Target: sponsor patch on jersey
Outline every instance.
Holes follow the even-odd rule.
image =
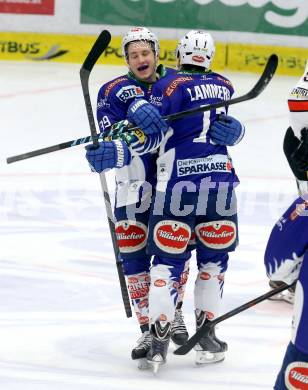
[[[206,247],[214,249],[224,249],[229,247],[235,242],[237,233],[236,230],[236,226],[234,222],[226,220],[222,220],[220,221],[215,221],[204,223],[198,224],[195,228],[196,233],[199,239]]]
[[[166,281],[162,279],[158,279],[154,281],[154,286],[158,287],[162,287],[166,286]]]
[[[116,223],[115,230],[118,245],[121,252],[125,253],[129,253],[137,251],[145,247],[146,244],[147,228],[145,225],[139,222],[130,220],[125,220]]]
[[[299,87],[295,87],[292,91],[290,95],[290,97],[293,97],[297,99],[304,99],[308,97],[308,89]]]
[[[287,366],[285,373],[285,383],[288,389],[295,390],[295,389],[308,390],[308,363],[306,362],[296,361],[298,362],[293,362]]]
[[[138,283],[139,279],[136,277],[131,276],[133,277],[128,277],[128,282],[129,284],[133,284]]]
[[[149,102],[154,105],[159,107],[163,105],[162,104],[163,96],[155,96],[151,95],[149,99]]]
[[[165,220],[157,223],[154,229],[154,241],[158,248],[168,253],[176,254],[183,253],[186,248],[191,235],[191,231],[190,226],[186,224],[181,222],[170,220]]]
[[[144,96],[144,92],[141,87],[134,85],[129,85],[121,88],[116,94],[116,95],[118,98],[120,100],[125,103],[129,99],[142,97]]]
[[[141,279],[136,278],[138,282],[134,283],[128,283],[128,287],[130,294],[131,299],[137,299],[146,298],[147,300],[149,289],[149,283]]]
[[[217,80],[221,81],[227,85],[233,88],[233,84],[232,86],[231,80],[230,82],[228,79],[218,76],[217,75]]]
[[[149,318],[146,316],[140,316],[138,319],[138,321],[140,325],[144,325],[148,323],[149,322]]]
[[[190,159],[176,160],[177,168],[177,176],[181,177],[189,175],[210,173],[215,172],[221,172],[230,173],[232,168],[232,162],[229,156],[225,155],[217,154],[212,156]]]
[[[142,299],[138,304],[138,308],[140,308],[140,309],[148,306],[148,299]]]
[[[200,275],[200,279],[204,280],[208,280],[212,277],[211,276],[208,272],[201,272]]]
[[[107,98],[109,94],[114,87],[121,82],[123,82],[129,80],[125,77],[120,77],[110,82],[107,86],[105,90],[105,92],[104,94],[106,98]]]
[[[108,97],[103,97],[105,98],[100,98],[100,99],[97,103],[97,109],[103,108],[104,107],[108,108],[110,107],[110,103],[108,103],[107,98]]]
[[[188,76],[186,77],[179,77],[172,81],[168,87],[167,88],[165,92],[165,93],[167,96],[171,96],[178,86],[178,85],[187,81],[192,81],[193,79],[193,78]]]
[[[293,221],[298,217],[307,209],[308,209],[308,201],[305,201],[299,204],[296,204],[295,209],[290,213],[289,218],[292,222]]]

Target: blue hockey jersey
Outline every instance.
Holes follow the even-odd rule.
[[[303,260],[303,256],[308,249],[308,202],[300,197],[295,200],[278,221],[273,228],[266,248],[264,259],[267,275],[273,280],[283,281],[289,284],[293,283],[298,277],[300,266]]]
[[[217,119],[218,114],[227,112],[227,108],[221,108],[172,121],[160,147],[159,157],[157,161],[158,171],[157,170],[158,179],[157,188],[161,191],[172,190],[175,184],[181,181],[189,181],[194,183],[198,189],[203,178],[210,178],[212,182],[219,183],[223,182],[228,183],[239,182],[226,146],[217,145],[211,142],[207,133],[212,122]],[[222,75],[215,73],[196,73],[178,72],[162,79],[154,85],[149,101],[158,108],[162,116],[168,115],[201,106],[228,100],[232,97],[234,90],[230,81]]]
[[[108,82],[101,87],[98,93],[97,102],[97,121],[99,125],[99,129],[101,133],[107,133],[113,124],[126,118],[129,105],[136,98],[148,99],[152,91],[153,84],[144,83],[139,80],[135,79],[133,74],[130,72],[127,74],[116,78]],[[117,198],[116,196],[117,207],[119,207],[138,202],[140,194],[139,190],[146,180],[152,186],[156,184],[156,163],[157,153],[147,153],[141,156],[134,155],[130,164],[127,166],[116,170]],[[175,73],[174,69],[164,67],[160,64],[157,69],[157,77],[163,77],[171,73]]]

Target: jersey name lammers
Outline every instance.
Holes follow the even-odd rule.
[[[218,154],[211,156],[191,159],[177,160],[177,176],[179,177],[196,174],[205,173],[220,172],[224,172],[230,173],[232,168],[232,162],[229,156],[225,155]]]
[[[197,85],[192,88],[186,88],[186,89],[189,94],[191,98],[191,101],[194,101],[203,99],[216,98],[224,100],[228,100],[231,98],[230,91],[227,87],[215,84],[209,83],[207,84],[203,84]]]

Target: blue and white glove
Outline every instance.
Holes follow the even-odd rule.
[[[129,164],[131,160],[131,154],[126,143],[120,140],[110,142],[106,141],[100,142],[98,148],[92,145],[88,145],[85,147],[86,151],[86,157],[90,166],[92,171],[99,173],[106,171],[113,168],[120,168],[124,166]]]
[[[147,101],[143,99],[136,99],[129,106],[127,114],[127,118],[129,122],[133,123],[141,129],[142,129],[145,135],[150,135],[159,133],[163,132],[164,133],[167,131],[168,127],[166,123],[162,118],[158,110],[152,105]]]
[[[124,134],[128,133],[129,129],[130,128],[134,126],[126,119],[115,123],[110,127],[109,131],[105,133],[104,138],[105,141],[109,141],[118,139],[122,139],[123,134]]]
[[[224,114],[220,114],[217,120],[214,121],[210,127],[208,134],[209,134],[211,140],[217,144],[220,145],[232,146],[235,145],[241,141],[245,133],[245,127],[236,119],[228,115]]]
[[[135,131],[130,131],[130,128],[135,127],[127,120],[122,120],[112,125],[108,133],[105,135],[104,140],[107,141],[120,140],[125,142],[128,146],[133,145],[133,149],[135,145],[144,144],[146,137],[143,131],[139,129],[133,130]]]

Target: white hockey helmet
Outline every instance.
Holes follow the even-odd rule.
[[[215,53],[215,48],[214,41],[211,35],[205,31],[195,30],[190,30],[184,37],[180,39],[176,51],[176,56],[179,60],[179,64],[182,65],[188,64],[197,66],[202,67],[209,70]]]
[[[300,139],[301,131],[304,127],[308,128],[308,59],[304,73],[299,80],[292,90],[290,94],[288,99],[289,113],[290,124],[292,128],[295,135]]]
[[[124,57],[127,58],[127,45],[132,42],[135,41],[147,41],[151,43],[152,44],[154,53],[156,58],[158,57],[159,53],[159,42],[157,37],[155,34],[145,27],[133,27],[127,32],[123,38],[122,43],[122,52]]]

